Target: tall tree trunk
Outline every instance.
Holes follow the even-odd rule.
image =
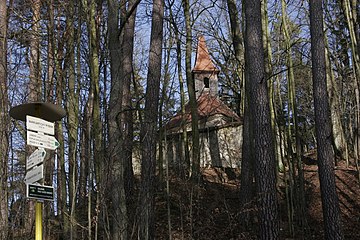
[[[244,105],[244,110],[243,114],[244,118],[243,131],[242,159],[241,164],[241,183],[240,188],[241,206],[243,206],[243,213],[241,216],[241,220],[247,224],[250,224],[250,220],[249,209],[253,208],[252,203],[254,199],[254,187],[253,180],[254,176],[253,155],[252,151],[253,143],[252,138],[251,116],[251,112],[249,109],[249,94],[248,81],[249,79],[247,75],[245,86],[245,91],[240,90],[245,93],[245,103],[239,105]],[[237,62],[239,66],[237,70],[239,76],[243,75],[242,71],[241,62],[244,56],[242,48],[243,42],[242,35],[240,29],[240,25],[238,17],[238,12],[235,0],[227,0],[228,10],[229,15],[230,19],[231,29],[233,41],[233,45]]]
[[[260,239],[278,239],[279,235],[279,225],[276,189],[276,165],[272,130],[271,123],[269,103],[268,88],[265,73],[264,53],[262,35],[261,13],[261,0],[250,0],[245,2],[246,33],[245,36],[245,57],[247,76],[251,79],[249,80],[250,96],[250,106],[253,112],[254,149],[255,165],[255,179],[257,187],[258,206],[260,226]]]
[[[58,195],[58,204],[60,220],[62,225],[62,237],[68,238],[69,234],[69,229],[70,225],[68,216],[68,208],[67,201],[68,197],[67,190],[66,164],[65,157],[64,145],[62,144],[57,150],[57,173]],[[64,73],[61,60],[63,57],[64,51],[62,43],[62,36],[59,31],[60,26],[57,26],[56,30],[54,29],[50,36],[52,43],[53,47],[54,64],[56,75],[56,81],[52,87],[51,86],[52,90],[55,86],[56,91],[54,101],[61,105],[63,98],[63,92],[64,84],[63,86]],[[61,123],[57,122],[55,126],[56,126],[56,133],[55,131],[56,138],[60,143],[64,143],[63,127]],[[55,9],[51,8],[49,14],[54,14],[51,12]],[[55,31],[57,32],[56,39],[55,38]],[[61,17],[58,15],[57,20]]]
[[[34,102],[41,101],[42,99],[41,74],[40,49],[40,20],[41,0],[31,0],[32,21],[32,25],[30,37],[29,52],[28,58],[29,70],[29,83],[28,85],[29,95],[27,100],[30,102]],[[25,220],[25,231],[27,234],[31,234],[33,225],[35,218],[35,202],[30,200],[28,215]],[[30,147],[26,147],[26,152],[29,153],[30,151]]]
[[[360,80],[360,45],[359,40],[360,35],[359,31],[358,17],[359,13],[356,12],[356,8],[359,12],[359,7],[356,0],[343,0],[341,5],[345,15],[350,37],[351,42],[350,47],[351,45],[351,51],[353,70],[355,93],[356,108],[355,109],[355,126],[354,141],[355,157],[356,165],[358,172],[359,180],[360,182],[360,171],[359,167],[360,151],[360,128],[359,130],[360,122],[360,88],[359,84]]]
[[[174,33],[176,41],[176,48],[177,70],[177,75],[179,80],[180,100],[180,109],[182,116],[185,116],[186,111],[185,107],[186,101],[185,103],[185,98],[184,81],[182,69],[182,60],[181,41],[178,27],[175,21],[173,13],[170,7],[170,17],[172,25],[174,28]],[[181,136],[181,140],[180,147],[181,145],[180,156],[180,162],[181,160],[180,166],[185,166],[181,171],[181,175],[185,177],[190,173],[190,158],[189,145],[188,134],[186,128],[186,124],[183,124]]]
[[[111,178],[112,178],[110,186],[112,203],[110,217],[111,222],[110,223],[112,239],[127,239],[128,225],[126,201],[124,172],[125,164],[123,160],[121,151],[123,143],[123,136],[120,130],[122,124],[121,119],[122,103],[124,84],[123,80],[121,77],[121,63],[120,59],[123,58],[121,51],[120,37],[120,31],[118,27],[119,18],[120,18],[118,10],[119,6],[116,0],[108,0],[109,10],[108,26],[109,42],[110,62],[111,82],[108,125],[109,137],[109,146],[108,157],[112,167]]]
[[[240,80],[240,97],[243,99],[240,99],[239,103],[239,111],[242,115],[243,113],[243,109],[244,103],[240,100],[245,99],[242,96],[245,91],[244,90],[244,80],[243,75],[244,77],[243,63],[244,55],[243,44],[243,40],[242,33],[240,27],[240,23],[238,15],[238,11],[235,0],[227,0],[228,12],[230,20],[231,31],[232,35],[232,43],[235,53],[236,62],[237,66],[236,71],[237,75]]]
[[[342,112],[340,96],[333,69],[331,65],[330,54],[329,55],[328,43],[325,35],[325,45],[326,43],[325,49],[326,63],[327,85],[327,89],[329,93],[329,98],[331,115],[332,127],[333,140],[334,148],[336,152],[335,156],[336,155],[346,160],[346,166],[349,167],[349,162],[348,147],[343,126],[342,124],[341,115]]]
[[[141,142],[141,154],[142,158],[141,167],[141,177],[140,200],[139,228],[139,239],[147,240],[148,239],[155,239],[155,184],[156,180],[155,176],[156,170],[156,154],[157,132],[158,107],[159,97],[159,93],[161,74],[162,53],[163,31],[164,0],[154,0],[153,5],[152,21],[150,43],[149,59],[145,100],[144,119],[141,128],[140,136]]]
[[[124,163],[124,173],[126,202],[128,209],[128,217],[133,221],[134,212],[135,210],[133,206],[134,199],[133,194],[134,176],[132,163],[133,141],[133,112],[131,86],[134,74],[133,67],[133,50],[134,46],[135,24],[137,9],[137,5],[139,4],[139,0],[130,0],[127,5],[125,4],[120,4],[122,9],[121,14],[120,39],[121,61],[120,78],[123,80],[120,120],[121,124],[120,127],[122,142],[121,148],[123,152],[121,161]]]
[[[7,73],[7,11],[6,0],[1,0],[0,3],[0,240],[4,240],[8,239],[8,188],[7,190],[8,182],[8,154],[9,140],[8,136],[9,128],[8,103]]]
[[[166,132],[163,126],[163,113],[164,103],[166,103],[167,97],[167,92],[169,85],[171,77],[171,75],[169,71],[171,60],[171,50],[173,47],[173,41],[174,41],[171,35],[170,33],[170,36],[164,47],[166,50],[166,58],[165,56],[166,61],[164,65],[164,74],[160,100],[159,105],[159,155],[158,165],[159,179],[162,183],[164,179],[164,172],[163,174],[164,164],[164,157],[163,155],[164,153],[163,148],[164,150],[163,140],[165,136]]]
[[[190,14],[190,5],[189,0],[182,0],[183,7],[184,11],[186,30],[186,49],[185,58],[186,78],[189,97],[189,102],[191,111],[191,115],[192,123],[191,121],[192,131],[192,162],[191,177],[195,180],[199,180],[200,176],[200,145],[198,123],[197,102],[195,92],[195,83],[192,75],[191,68],[192,39],[192,34]]]
[[[98,191],[96,193],[96,206],[97,211],[94,216],[95,220],[94,222],[95,226],[94,225],[96,231],[98,227],[98,220],[99,214],[102,210],[101,200],[104,182],[103,181],[104,162],[102,144],[102,125],[100,113],[100,100],[99,77],[99,42],[100,42],[98,33],[99,29],[99,23],[98,21],[100,13],[98,11],[98,3],[94,0],[89,0],[87,4],[88,16],[87,22],[87,26],[89,37],[89,52],[90,84],[90,96],[92,96],[92,107],[93,105],[92,114],[92,124],[91,139],[93,139],[93,146],[94,150],[93,155],[93,162],[95,177],[94,179],[96,183]],[[94,239],[97,239],[97,235],[94,235]],[[90,224],[89,226],[89,235],[90,233]]]
[[[46,101],[51,102],[54,96],[53,95],[53,86],[55,78],[55,69],[56,71],[55,63],[56,59],[55,58],[55,22],[54,5],[53,0],[49,0],[48,13],[49,22],[48,25],[48,45],[47,54],[48,52],[47,61],[47,82],[45,82],[44,87],[44,99],[46,99]]]
[[[93,150],[93,161],[89,163],[89,186],[90,186],[88,194],[88,240],[93,238],[93,227],[94,227],[96,234],[98,227],[98,217],[102,210],[101,197],[104,182],[103,181],[103,173],[104,169],[103,167],[104,161],[102,145],[102,125],[100,113],[100,100],[99,77],[99,31],[99,17],[101,9],[95,0],[82,0],[82,5],[87,17],[86,20],[86,24],[88,33],[89,49],[89,63],[90,81],[89,98],[88,102],[89,106],[87,110],[90,111],[92,123],[90,135],[92,143],[91,145]],[[91,211],[92,197],[92,186],[95,182],[98,190],[95,195],[96,203],[95,207],[97,210],[93,216]],[[94,238],[97,239],[97,234]]]
[[[246,72],[245,85],[245,101],[244,106],[243,129],[243,138],[241,168],[240,182],[241,182],[240,188],[241,206],[243,206],[243,211],[240,219],[248,225],[252,224],[251,223],[251,213],[250,209],[253,209],[255,201],[255,186],[253,181],[254,177],[254,153],[253,116],[252,112],[250,108],[250,88],[249,90],[250,82],[249,84],[250,78]]]
[[[78,87],[76,83],[75,66],[75,40],[74,17],[75,13],[73,1],[69,1],[66,11],[67,18],[66,25],[67,37],[66,41],[67,45],[66,47],[67,51],[66,59],[68,70],[67,68],[68,90],[68,98],[66,107],[67,111],[68,144],[69,151],[68,155],[69,167],[69,188],[70,224],[70,239],[76,239],[77,226],[76,221],[76,216],[75,211],[77,203],[76,199],[77,195],[78,185],[77,186],[78,181],[77,174],[78,170],[77,163],[77,151],[79,115],[79,91]]]
[[[32,20],[32,27],[30,44],[30,48],[29,53],[30,51],[29,62],[30,76],[29,93],[30,93],[29,98],[30,101],[42,101],[41,73],[40,50],[40,20],[41,0],[31,0],[31,7],[33,15]]]
[[[293,63],[292,45],[288,20],[287,9],[287,4],[285,0],[281,0],[282,8],[282,29],[286,55],[286,59],[288,99],[287,112],[288,112],[287,135],[288,167],[289,171],[288,175],[289,183],[286,187],[289,188],[287,196],[288,208],[288,217],[290,234],[295,235],[295,216],[300,223],[301,227],[305,225],[305,207],[304,184],[301,159],[301,151],[300,140],[298,130],[296,94],[295,95],[296,88]]]
[[[131,104],[132,98],[130,90],[133,76],[133,54],[134,34],[136,11],[138,0],[133,0],[126,4],[126,1],[120,1],[120,6],[117,1],[108,1],[109,5],[109,17],[108,21],[109,31],[109,39],[111,82],[109,116],[109,136],[110,140],[109,149],[110,149],[109,156],[112,166],[112,214],[112,237],[115,239],[127,239],[129,223],[128,217],[132,218],[134,215],[130,206],[133,201],[133,184],[134,180],[132,166],[133,132],[133,113]],[[120,7],[121,11],[117,11]]]
[[[322,204],[325,229],[325,239],[342,239],[341,220],[338,199],[336,191],[334,167],[334,155],[331,140],[331,127],[330,112],[326,83],[326,71],[325,46],[323,24],[323,11],[322,7],[323,1],[314,0],[310,0],[310,25],[311,43],[312,65],[313,85],[314,103],[315,119],[317,146],[318,166]]]

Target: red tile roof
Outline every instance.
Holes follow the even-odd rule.
[[[224,127],[231,125],[238,125],[242,124],[241,118],[218,98],[207,93],[200,95],[197,101],[197,111],[199,119],[199,128],[204,128],[215,127],[219,128]],[[191,113],[190,104],[188,103],[185,107],[185,115],[181,114],[181,112],[174,116],[165,126],[168,132],[173,133],[179,132],[185,126],[191,123]]]

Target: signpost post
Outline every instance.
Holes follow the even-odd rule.
[[[59,106],[51,103],[35,102],[18,105],[12,108],[9,113],[11,117],[17,120],[26,121],[27,133],[27,144],[32,146],[39,147],[28,157],[26,164],[26,172],[25,182],[27,185],[27,190],[26,197],[36,199],[35,214],[35,240],[42,240],[42,207],[43,209],[42,200],[54,200],[54,190],[52,186],[46,186],[38,184],[33,184],[43,179],[43,162],[46,152],[43,148],[54,150],[59,146],[59,142],[51,135],[54,135],[54,122],[62,119],[66,114],[65,110]]]

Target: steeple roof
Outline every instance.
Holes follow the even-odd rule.
[[[193,69],[192,68],[192,72],[214,72],[218,73],[219,71],[214,64],[210,57],[206,44],[204,36],[200,35],[198,39],[198,43],[196,55],[195,65]]]

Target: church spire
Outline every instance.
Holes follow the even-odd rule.
[[[204,36],[200,36],[198,40],[198,44],[197,48],[195,64],[194,68],[192,70],[193,76],[195,83],[195,90],[197,99],[202,93],[210,94],[214,96],[218,96],[218,78],[219,70],[214,64],[210,57],[206,44]]]
[[[219,71],[214,64],[210,57],[206,44],[204,36],[200,35],[202,36],[199,36],[197,49],[196,56],[195,65],[193,69],[192,70],[193,73],[198,72],[210,72],[219,73]]]

